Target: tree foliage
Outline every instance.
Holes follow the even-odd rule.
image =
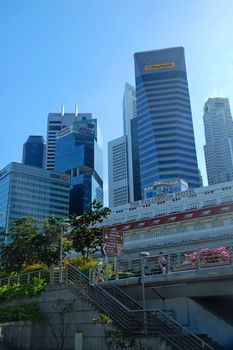
[[[97,251],[101,247],[103,234],[103,226],[100,225],[109,214],[111,209],[102,206],[100,203],[94,200],[91,205],[90,210],[79,217],[72,215],[71,219],[73,246],[74,250],[79,253],[86,259],[92,254]]]
[[[7,241],[1,245],[1,266],[8,272],[16,271],[20,271],[20,270],[24,263],[31,264],[36,261],[36,255],[35,238],[37,235],[37,224],[35,219],[31,217],[24,217],[11,223],[9,232],[6,234]]]
[[[7,235],[7,241],[1,244],[1,268],[8,272],[20,272],[24,266],[36,263],[42,263],[48,266],[55,264],[59,261],[61,228],[61,222],[54,217],[51,217],[45,220],[41,226],[33,217],[23,217],[11,223],[10,229]],[[71,248],[71,244],[67,240],[63,238],[63,253],[65,254]]]

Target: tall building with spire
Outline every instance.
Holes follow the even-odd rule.
[[[189,93],[185,61],[184,51],[183,47],[176,47],[167,49],[141,52],[134,54],[135,62],[136,97],[137,101],[137,117],[135,121],[137,130],[140,168],[140,175],[142,198],[145,188],[157,182],[175,182],[182,179],[188,183],[189,187],[199,187],[201,183],[198,169],[197,160]]]
[[[205,104],[204,109],[204,114],[203,118],[204,122],[206,144],[204,147],[205,158],[207,171],[208,183],[210,185],[216,184],[233,180],[233,122],[228,98],[209,98]]]
[[[90,113],[77,114],[77,118],[68,126],[59,131],[57,135],[55,150],[55,171],[70,175],[70,201],[69,210],[70,214],[81,215],[89,210],[91,202],[95,199],[99,202],[103,204],[103,166],[102,143],[102,139],[99,127],[98,126],[97,119],[93,119]]]
[[[73,113],[65,113],[64,106],[62,106],[61,111],[60,113],[49,113],[48,115],[47,128],[47,138],[46,149],[45,168],[48,170],[54,170],[55,164],[55,146],[56,142],[57,134],[60,130],[66,127],[71,125],[74,120],[77,119],[78,115],[79,115],[77,107],[75,107],[75,112]]]

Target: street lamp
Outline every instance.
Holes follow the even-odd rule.
[[[141,261],[141,277],[142,295],[142,301],[143,307],[144,313],[143,311],[144,319],[144,329],[146,335],[147,333],[147,322],[145,310],[146,310],[145,290],[145,281],[144,283],[145,271],[144,258],[147,258],[150,254],[149,252],[143,251],[141,253],[140,251]]]
[[[63,274],[62,269],[63,265],[62,261],[63,255],[63,241],[64,229],[65,227],[69,227],[70,225],[69,220],[67,220],[61,223],[60,240],[60,249],[59,266],[59,282],[60,284],[63,283]]]
[[[144,283],[145,271],[144,258],[148,257],[150,254],[149,252],[143,251],[144,252],[140,252],[141,260],[141,277],[142,293],[142,297],[143,309],[145,309],[145,292]]]

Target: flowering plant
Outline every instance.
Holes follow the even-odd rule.
[[[202,249],[198,252],[187,253],[184,255],[186,260],[187,261],[192,264],[196,264],[198,257],[199,254],[199,257],[200,261],[209,263],[214,262],[229,261],[230,259],[230,255],[229,251],[227,247],[221,247],[217,248],[204,248]]]

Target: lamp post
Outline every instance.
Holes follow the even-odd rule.
[[[145,310],[146,310],[145,290],[145,281],[144,283],[145,271],[144,258],[148,257],[150,255],[149,252],[143,252],[145,251],[141,252],[140,251],[141,261],[141,277],[142,295],[142,301],[143,307],[144,313],[143,311],[144,319],[144,331],[146,335],[147,333],[147,322]]]
[[[63,283],[63,273],[62,269],[63,265],[62,261],[63,255],[63,241],[64,229],[65,227],[69,227],[70,225],[69,221],[67,219],[64,223],[63,221],[61,225],[60,238],[60,248],[59,265],[59,282],[60,284]]]

